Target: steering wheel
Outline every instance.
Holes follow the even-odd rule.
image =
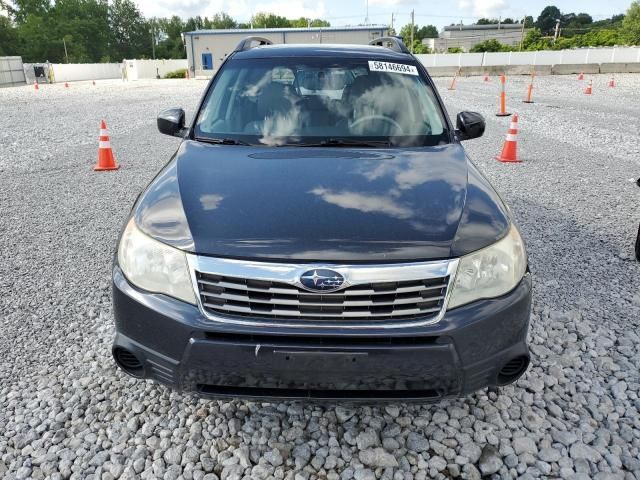
[[[397,129],[400,134],[404,133],[402,128],[398,122],[391,118],[381,115],[367,115],[356,120],[350,124],[350,128],[353,128],[365,122],[373,120],[380,120],[385,122],[391,125]]]

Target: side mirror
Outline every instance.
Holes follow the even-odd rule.
[[[157,127],[160,132],[167,135],[179,137],[184,137],[188,130],[185,126],[185,111],[181,108],[172,108],[162,111],[157,118]]]
[[[457,130],[456,133],[459,140],[466,140],[481,137],[485,130],[485,121],[482,115],[476,112],[463,111],[463,112],[458,113],[457,117],[456,126]]]

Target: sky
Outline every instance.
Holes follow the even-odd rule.
[[[486,17],[521,18],[525,15],[530,15],[536,18],[544,7],[550,4],[555,5],[563,12],[588,13],[596,20],[604,19],[615,14],[624,13],[631,4],[631,0],[609,0],[605,2],[596,0],[481,0],[440,0],[433,2],[422,0],[368,0],[369,24],[390,24],[392,13],[395,17],[395,25],[399,27],[410,22],[410,12],[415,9],[415,21],[417,25],[434,24],[440,29],[452,23],[473,23],[477,18]],[[210,17],[217,12],[226,12],[238,21],[248,21],[252,14],[259,12],[268,12],[291,18],[306,17],[327,19],[333,26],[355,25],[366,22],[367,0],[134,0],[146,17],[177,15],[184,18],[197,15]]]

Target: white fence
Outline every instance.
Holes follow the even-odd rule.
[[[472,67],[518,65],[562,65],[615,63],[640,63],[640,47],[614,47],[610,48],[590,48],[552,51],[496,52],[447,54],[424,54],[416,55],[427,68],[434,67]]]
[[[121,64],[117,63],[99,63],[95,64],[52,64],[53,72],[56,82],[78,81],[121,78]]]
[[[167,73],[182,68],[187,69],[187,59],[180,59],[178,60],[126,60],[122,63],[75,64],[53,64],[52,66],[56,82],[110,79],[118,79],[124,77],[129,80],[148,79],[154,79],[158,74],[162,78]]]
[[[162,78],[168,73],[180,69],[187,69],[187,59],[171,59],[169,60],[125,60],[127,72],[127,78],[130,80],[147,79],[151,79],[159,77]]]
[[[18,56],[12,56],[10,57],[0,57],[0,87],[5,87],[26,84],[25,74],[23,66],[22,58]]]

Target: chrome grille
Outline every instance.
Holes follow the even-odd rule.
[[[383,320],[420,318],[426,320],[437,317],[443,307],[449,281],[449,275],[425,279],[366,283],[351,286],[333,293],[312,293],[289,283],[221,275],[196,271],[196,280],[203,309],[208,313],[263,318],[275,318],[283,320],[296,319],[319,321]]]

